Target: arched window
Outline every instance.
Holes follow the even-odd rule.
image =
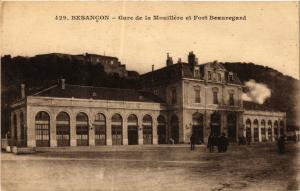
[[[277,131],[279,131],[278,126],[278,121],[275,121],[274,124],[274,134],[275,140],[279,140],[278,139],[279,132]]]
[[[146,144],[152,144],[152,117],[149,115],[145,115],[143,118],[142,124],[143,128],[143,143]]]
[[[128,129],[128,144],[130,145],[134,145],[138,144],[138,119],[136,115],[132,114],[128,116],[127,120],[128,122],[127,121]]]
[[[157,128],[158,136],[158,144],[165,144],[166,142],[166,121],[164,116],[160,115],[161,116],[158,116],[157,120],[158,124]]]
[[[262,120],[261,123],[261,133],[262,141],[266,141],[267,140],[266,135],[266,125],[265,120]]]
[[[121,140],[123,139],[122,136],[122,132],[123,122],[122,118],[120,114],[115,114],[113,115],[111,121],[112,119],[112,144],[115,145],[121,145],[123,141]]]
[[[77,146],[88,146],[89,144],[89,130],[88,121],[88,117],[85,113],[81,112],[76,116],[76,130],[77,142]]]
[[[268,140],[271,141],[272,141],[272,123],[270,119],[268,122],[268,131],[267,129],[268,136]]]
[[[254,137],[254,141],[257,142],[259,141],[259,123],[257,119],[255,119],[253,123]]]
[[[56,120],[56,132],[57,146],[70,146],[70,119],[69,115],[65,112],[61,112],[57,115]]]
[[[246,120],[246,126],[245,124],[246,130],[246,138],[248,143],[251,142],[252,135],[251,134],[251,120],[249,119]]]
[[[39,112],[38,112],[35,118],[35,128],[36,146],[39,147],[49,147],[50,145],[50,117],[47,112],[41,111]]]
[[[219,104],[218,97],[218,89],[219,88],[215,87],[212,89],[213,95],[213,104]]]
[[[96,114],[94,123],[95,131],[95,145],[106,145],[106,119],[104,115],[105,114],[99,113],[97,114]]]

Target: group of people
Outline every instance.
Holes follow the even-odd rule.
[[[221,136],[217,136],[213,134],[209,134],[211,135],[208,137],[207,147],[209,150],[209,152],[214,152],[214,147],[217,146],[218,150],[218,152],[226,152],[229,144],[228,140],[225,135],[223,132]],[[194,134],[192,134],[190,138],[191,150],[192,151],[196,150],[195,149],[195,142],[196,142],[195,138],[196,138]]]
[[[226,152],[229,144],[229,142],[224,133],[223,132],[221,136],[213,135],[215,134],[210,134],[208,138],[207,147],[209,150],[209,152],[214,152],[214,147],[217,146],[218,152]],[[278,140],[277,142],[278,152],[280,154],[284,154],[285,152],[285,136],[283,135],[281,135]],[[193,133],[190,138],[191,150],[192,151],[196,150],[195,149],[196,137]],[[239,145],[244,144],[246,144],[246,141],[242,139],[239,140]]]
[[[228,140],[225,135],[225,133],[221,133],[223,134],[221,136],[213,135],[215,134],[210,134],[208,138],[207,148],[209,149],[209,152],[214,152],[214,147],[217,146],[218,152],[226,152],[227,150],[227,148],[229,144]]]

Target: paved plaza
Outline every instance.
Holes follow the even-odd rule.
[[[37,190],[46,191],[50,190],[61,191],[71,190],[78,191],[90,190],[117,191],[155,190],[162,191],[167,190],[182,191],[187,190],[191,191],[210,190],[216,191],[235,190],[298,190],[300,179],[300,163],[298,154],[300,150],[300,145],[295,143],[288,143],[286,155],[278,155],[275,143],[264,143],[247,146],[230,145],[228,153],[207,153],[205,146],[197,146],[194,152],[190,151],[188,145],[171,145],[131,146],[81,147],[41,150],[35,154],[25,155],[16,155],[9,153],[1,153],[1,191],[32,191]]]

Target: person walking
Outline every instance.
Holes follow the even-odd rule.
[[[192,134],[190,138],[191,150],[192,151],[196,150],[195,149],[195,136],[192,132]]]
[[[222,133],[222,136],[220,137],[221,151],[222,152],[226,152],[227,151],[228,143],[229,145],[228,140],[227,137],[226,139],[225,133]]]
[[[210,134],[208,138],[207,148],[209,149],[209,152],[214,152],[214,135],[212,134]]]
[[[278,140],[277,144],[278,148],[278,153],[280,154],[284,154],[285,150],[285,136],[283,135],[281,135]]]

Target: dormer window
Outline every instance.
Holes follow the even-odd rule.
[[[229,82],[232,82],[233,80],[233,74],[231,73],[229,73],[228,78]]]
[[[208,71],[208,80],[212,80],[212,72],[210,71]]]
[[[196,78],[200,78],[200,75],[199,68],[195,68],[194,71],[194,77]]]
[[[221,81],[221,74],[219,73],[217,73],[217,77],[219,82]]]

